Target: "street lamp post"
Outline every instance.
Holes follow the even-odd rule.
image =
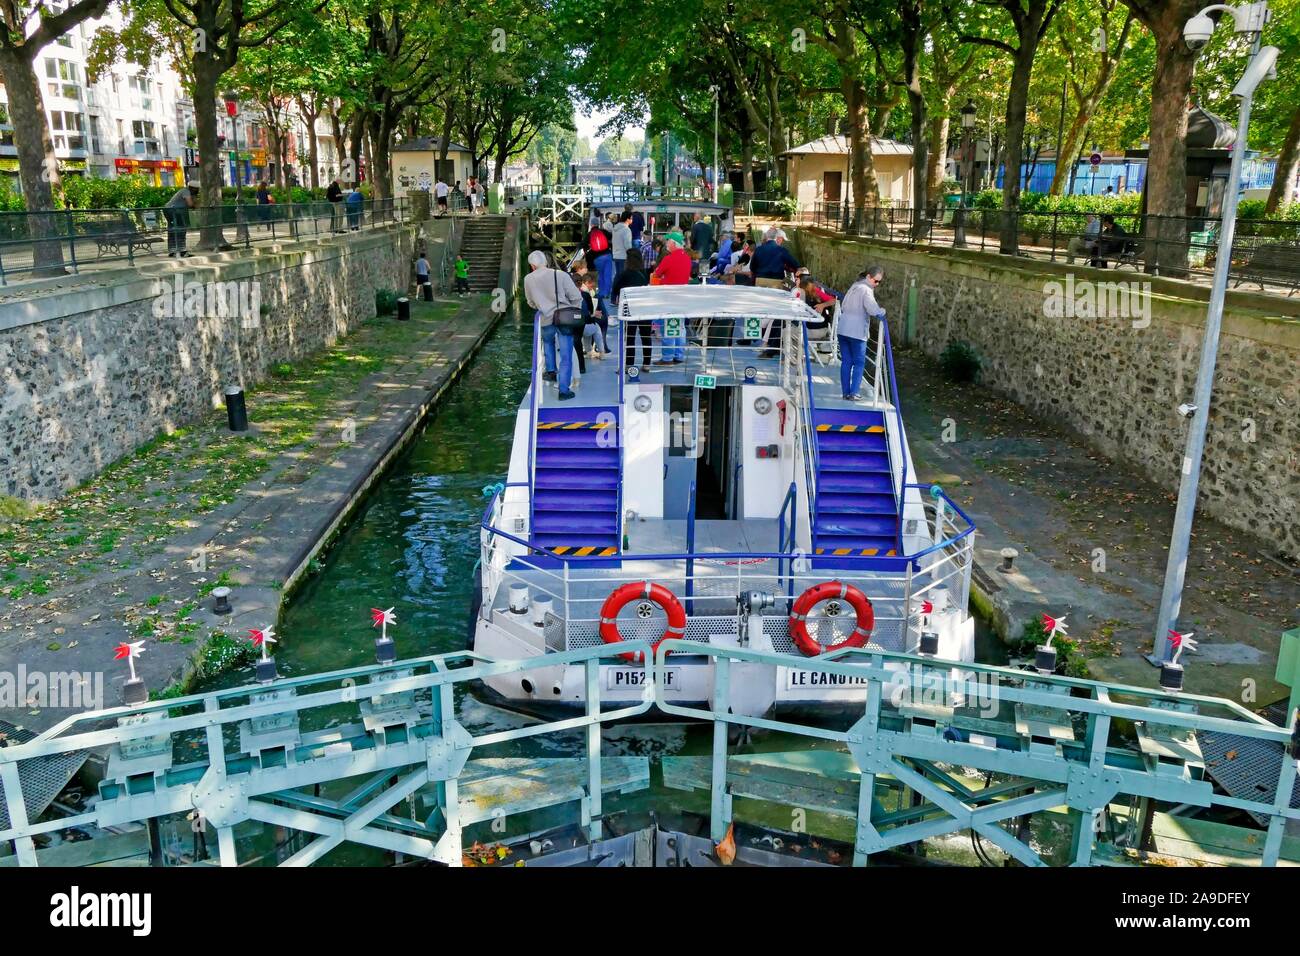
[[[1180,411],[1191,419],[1181,470],[1180,487],[1157,626],[1149,662],[1158,665],[1170,659],[1170,632],[1177,627],[1201,468],[1234,235],[1241,176],[1254,91],[1260,82],[1272,73],[1279,51],[1275,46],[1260,47],[1261,33],[1270,16],[1266,1],[1233,7],[1220,4],[1209,5],[1184,25],[1184,39],[1192,50],[1199,50],[1207,44],[1216,25],[1207,14],[1216,10],[1231,14],[1236,32],[1250,36],[1252,57],[1245,73],[1231,92],[1240,99],[1237,133],[1223,205],[1219,245],[1193,404],[1181,406]]]
[[[714,133],[713,156],[713,183],[712,198],[715,203],[719,202],[718,195],[719,174],[718,161],[718,134],[719,100],[720,87],[713,85],[709,88],[714,100]]]
[[[227,114],[231,120],[234,157],[233,172],[236,191],[236,203],[242,199],[242,178],[239,171],[239,155],[237,122],[238,108],[238,96],[233,92],[227,92],[221,95],[225,102]]]
[[[967,195],[974,166],[974,151],[973,136],[977,115],[977,107],[969,97],[967,104],[960,109],[962,132],[962,148],[959,174],[961,178],[959,195],[960,199],[954,225],[954,247],[966,247],[965,230],[965,218]]]

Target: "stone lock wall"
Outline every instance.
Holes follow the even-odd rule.
[[[843,291],[870,264],[882,264],[887,274],[877,296],[887,315],[895,347],[907,341],[907,290],[915,282],[918,309],[911,343],[937,358],[953,340],[970,343],[982,362],[980,381],[1032,411],[1071,426],[1107,457],[1132,464],[1161,486],[1176,490],[1185,449],[1187,422],[1176,409],[1193,398],[1205,323],[1207,290],[1126,270],[1100,270],[946,249],[921,251],[879,241],[844,238],[822,230],[800,229],[795,238],[795,253],[814,273]],[[1198,506],[1229,525],[1251,532],[1290,556],[1300,553],[1300,303],[1267,296],[1230,292],[1224,316]],[[1099,308],[1088,310],[1090,296]]]
[[[396,226],[312,244],[230,255],[226,262],[151,264],[155,274],[146,277],[127,269],[92,274],[74,286],[0,304],[0,494],[41,501],[60,495],[159,434],[179,427],[221,406],[226,386],[248,387],[262,380],[273,365],[295,360],[334,341],[375,314],[376,289],[407,290],[416,233],[410,227]],[[206,297],[211,286],[212,290],[223,292],[222,304]]]

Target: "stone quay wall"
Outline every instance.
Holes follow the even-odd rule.
[[[376,291],[408,289],[417,232],[411,226],[397,225],[316,242],[240,251],[203,259],[153,262],[140,270],[120,269],[86,274],[73,283],[0,299],[0,495],[35,501],[54,499],[160,434],[179,428],[223,405],[226,387],[256,385],[278,363],[292,362],[333,342],[376,314]]]
[[[893,344],[915,346],[937,359],[953,341],[969,343],[981,361],[979,381],[1037,414],[1070,426],[1108,458],[1135,466],[1157,484],[1175,490],[1182,470],[1188,422],[1177,409],[1193,400],[1206,319],[1208,288],[1123,270],[1104,270],[949,249],[918,249],[888,242],[839,236],[823,229],[795,229],[795,255],[819,277],[843,292],[869,264],[881,264],[887,274],[876,296],[886,310]],[[1197,507],[1229,525],[1250,532],[1289,556],[1300,556],[1300,301],[1230,290],[1225,308]],[[916,317],[908,322],[909,289],[916,289]]]

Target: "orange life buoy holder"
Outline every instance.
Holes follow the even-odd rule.
[[[865,646],[874,628],[874,608],[864,592],[855,586],[837,581],[828,581],[813,586],[804,591],[793,603],[789,619],[789,633],[795,645],[805,656],[815,657],[827,650],[810,635],[807,626],[808,614],[815,605],[827,600],[843,600],[853,607],[856,615],[856,626],[848,638],[834,645],[833,649]]]
[[[644,600],[655,603],[666,613],[668,621],[664,632],[652,646],[652,651],[656,651],[663,640],[684,638],[686,629],[686,612],[674,594],[668,589],[660,584],[643,581],[625,584],[615,589],[601,606],[599,632],[601,639],[608,644],[620,643],[623,639],[617,624],[617,615],[628,604],[637,600]],[[639,653],[628,652],[618,655],[628,662],[641,663],[643,655]],[[647,608],[643,615],[648,617],[649,612]]]

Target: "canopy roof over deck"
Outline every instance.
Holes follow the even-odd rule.
[[[659,285],[625,288],[620,292],[620,317],[625,320],[642,321],[669,318],[756,318],[818,323],[822,321],[822,316],[788,291],[773,288],[723,285]]]

